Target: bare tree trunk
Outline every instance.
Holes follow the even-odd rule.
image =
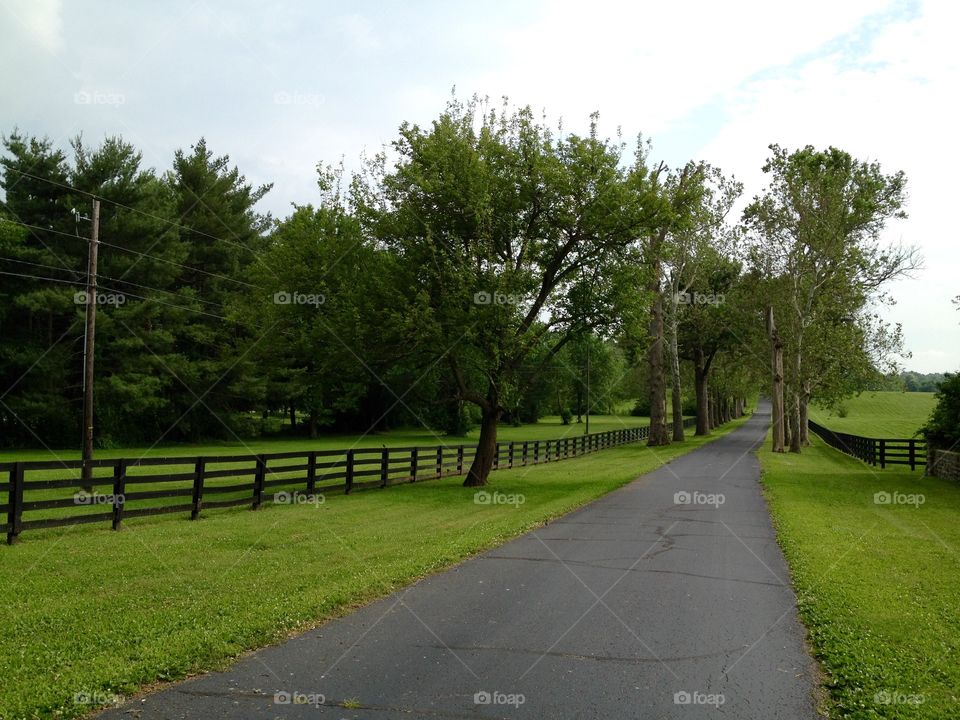
[[[799,428],[800,442],[803,447],[810,447],[808,423],[808,406],[811,395],[808,385],[805,384],[799,398]]]
[[[650,333],[652,341],[648,353],[650,405],[650,422],[648,446],[658,446],[671,444],[666,425],[666,394],[664,364],[664,349],[663,302],[657,279],[650,323]]]
[[[709,416],[708,385],[707,387],[708,371],[704,366],[704,360],[702,351],[698,351],[697,355],[698,359],[694,362],[696,405],[696,417],[697,421],[695,434],[699,436],[709,435],[710,431]]]
[[[494,404],[489,408],[482,408],[480,433],[475,456],[463,485],[467,487],[475,487],[487,485],[488,475],[492,469],[496,451],[497,433],[497,426],[501,413],[499,408]]]
[[[783,371],[782,344],[775,323],[772,307],[767,307],[767,329],[771,344],[771,362],[772,384],[771,412],[772,434],[772,451],[780,453],[785,452],[784,401],[783,384],[784,380]]]
[[[801,453],[800,420],[800,408],[799,393],[795,391],[791,395],[791,401],[789,411],[789,420],[791,428],[789,451],[795,453]]]
[[[683,419],[681,379],[678,340],[677,295],[672,291],[668,300],[667,327],[667,346],[671,377],[672,441],[684,441],[685,437]]]

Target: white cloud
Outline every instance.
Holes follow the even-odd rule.
[[[3,8],[26,33],[36,43],[49,52],[59,52],[63,46],[63,34],[62,9],[60,0],[24,0],[19,2],[10,1],[3,4]]]
[[[879,161],[886,171],[904,170],[908,176],[910,219],[891,225],[886,239],[920,246],[926,265],[914,280],[899,280],[891,288],[899,303],[883,313],[890,321],[902,323],[908,346],[915,354],[908,367],[930,371],[956,369],[960,364],[960,328],[948,299],[960,292],[956,271],[960,264],[960,232],[948,213],[955,201],[950,175],[960,164],[960,152],[950,139],[956,122],[955,94],[959,80],[951,28],[957,27],[957,9],[933,3],[924,6],[918,19],[888,25],[881,30],[865,57],[854,63],[838,54],[812,60],[800,67],[746,83],[730,96],[726,109],[731,120],[699,154],[724,168],[735,171],[746,184],[749,195],[759,192],[764,181],[759,169],[771,141],[788,147],[836,145],[859,157]]]
[[[587,4],[571,1],[545,4],[536,22],[489,39],[491,64],[462,86],[497,97],[504,94],[554,113],[563,112],[577,124],[595,109],[632,131],[654,135],[692,110],[733,89],[758,71],[782,65],[855,28],[866,15],[883,9],[887,4],[866,0],[838,3],[828,0],[809,0],[785,16],[782,4],[760,0],[746,0],[736,3],[696,2],[649,3],[593,2]]]

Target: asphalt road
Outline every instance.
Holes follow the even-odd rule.
[[[249,654],[227,671],[189,680],[102,713],[102,718],[370,718],[374,720],[421,718],[577,718],[791,720],[815,718],[813,664],[805,649],[787,572],[758,483],[759,465],[751,450],[763,439],[769,420],[769,408],[764,406],[741,428],[540,529],[287,642]]]

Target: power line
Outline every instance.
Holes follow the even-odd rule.
[[[97,199],[142,215],[168,224],[174,227],[238,247],[252,253],[262,262],[255,251],[242,243],[223,238],[189,227],[177,222],[119,202],[75,187],[70,185],[39,176],[13,167],[5,166],[5,169],[37,180]],[[201,202],[199,196],[196,201]]]
[[[23,264],[46,269],[63,272],[69,272],[76,275],[81,271],[63,267],[52,266],[8,257],[0,257],[0,261],[12,262],[14,263]]]
[[[142,257],[148,258],[184,269],[249,287],[261,289],[267,289],[260,286],[223,275],[155,256],[147,253],[142,253],[133,249],[106,242],[101,240],[99,244]],[[1,222],[17,225],[30,229],[62,236],[87,243],[85,238],[66,232],[9,219],[0,219]]]
[[[238,324],[258,330],[262,329],[237,320],[233,320],[227,317],[206,312],[183,306],[165,302],[156,298],[152,298],[135,294],[114,288],[100,286],[105,290],[127,297],[127,296],[150,302],[155,302],[160,304],[194,313],[211,317],[229,322],[234,322]],[[0,275],[2,275],[67,284],[77,286],[86,286],[85,282],[40,276],[21,273],[15,273],[4,271],[0,271]]]
[[[67,284],[84,286],[85,282],[66,280],[19,273],[15,273],[4,271],[0,271],[0,275],[2,275],[32,279],[43,280]]]
[[[140,284],[124,279],[107,276],[101,273],[98,277],[114,282],[118,282],[130,285],[141,289],[168,294],[187,300],[195,300],[199,302],[223,310],[222,304],[207,300],[199,296],[187,297],[182,296],[173,291]]]
[[[215,314],[163,301],[156,298],[138,295],[127,291],[101,286],[106,290],[119,294],[125,297],[130,297],[171,307],[230,322],[236,322],[242,325],[246,324],[229,318],[225,316]]]

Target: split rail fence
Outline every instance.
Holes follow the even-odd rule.
[[[0,496],[0,518],[7,517],[1,528],[11,545],[26,530],[92,523],[109,523],[118,530],[125,519],[179,512],[197,520],[202,510],[247,505],[257,510],[265,501],[283,505],[314,501],[326,495],[466,474],[476,452],[476,445],[362,448],[223,456],[153,457],[92,460],[88,464],[92,476],[88,483],[83,478],[82,460],[0,462]],[[494,459],[494,470],[559,461],[648,438],[649,427],[635,427],[550,440],[498,442]],[[685,428],[695,424],[694,418],[684,419]]]
[[[829,445],[868,464],[884,468],[888,465],[909,465],[912,471],[918,467],[927,463],[927,446],[924,440],[915,438],[899,439],[873,438],[832,431],[810,420],[807,426]]]

